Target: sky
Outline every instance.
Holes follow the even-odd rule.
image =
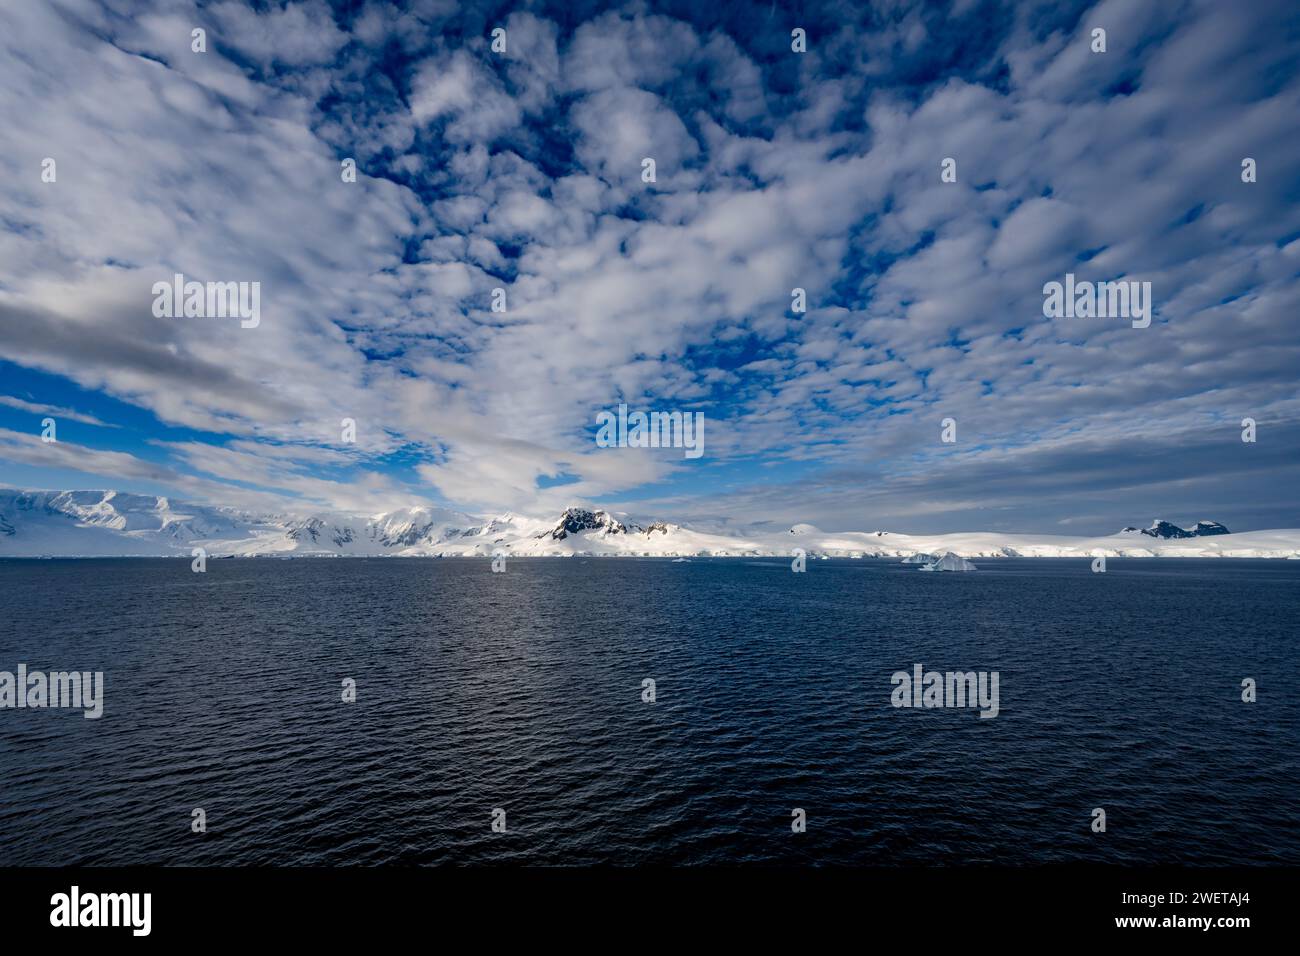
[[[112,488],[251,510],[376,512],[415,505],[545,516],[574,503],[706,526],[807,522],[827,530],[1109,532],[1153,519],[1222,521],[1235,531],[1300,525],[1300,12],[1291,0],[1040,2],[627,3],[153,2],[55,0],[6,5],[0,35],[0,485],[27,489]],[[1044,315],[1044,284],[1076,280],[1150,282],[1152,322]],[[599,446],[597,414],[628,409],[704,414],[704,452]],[[180,273],[190,281],[259,283],[259,324],[228,317],[159,315],[154,287]]]

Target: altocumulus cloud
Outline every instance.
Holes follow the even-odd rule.
[[[806,4],[797,15],[771,4],[578,6],[538,3],[513,12],[479,4],[54,2],[9,10],[0,63],[0,147],[9,160],[0,269],[0,347],[10,398],[0,403],[0,455],[32,482],[81,473],[227,503],[378,509],[425,499],[464,508],[539,510],[578,500],[680,517],[813,522],[828,528],[1107,530],[1154,514],[1258,527],[1293,525],[1300,358],[1300,39],[1292,3],[1098,3]],[[1157,308],[1150,329],[1111,321],[1043,318],[1042,285],[1068,274],[1151,281]],[[706,457],[595,448],[594,414],[619,405],[706,413]],[[154,317],[150,286],[179,272],[196,281],[260,281],[261,324]],[[33,438],[39,409],[77,410],[56,451]],[[1241,444],[1239,422],[1259,421],[1259,443]],[[958,442],[940,443],[940,421],[957,419]],[[793,28],[807,30],[807,53],[790,51]],[[1258,182],[1241,182],[1245,156],[1257,161]],[[791,311],[792,289],[806,289],[807,312]],[[1089,49],[1096,27],[1107,30],[1106,53]],[[940,181],[943,159],[956,160],[956,182]],[[357,422],[356,443],[341,440],[341,420]],[[207,52],[191,50],[193,29],[206,30]],[[41,181],[44,159],[57,160],[57,181]],[[494,28],[506,29],[506,52],[490,49]]]

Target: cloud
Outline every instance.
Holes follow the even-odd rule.
[[[0,404],[36,415],[51,416],[100,427],[119,427],[110,423],[106,423],[92,415],[88,415],[65,407],[30,402],[13,396],[0,395]]]
[[[287,3],[277,9],[274,5],[262,13],[233,0],[204,7],[204,22],[211,18],[217,25],[213,42],[231,47],[265,67],[275,64],[298,67],[329,63],[348,41],[348,36],[334,24],[329,7],[321,0]]]
[[[656,96],[645,90],[621,89],[599,91],[582,100],[573,110],[572,118],[579,135],[576,152],[586,171],[600,176],[612,185],[627,187],[641,180],[644,158],[653,158],[657,167],[661,166],[667,188],[673,188],[673,176],[681,172],[685,163],[696,155],[697,147],[681,119]]]
[[[489,141],[518,125],[521,119],[521,111],[512,98],[505,93],[496,77],[465,50],[457,50],[445,56],[428,60],[420,68],[412,85],[411,112],[417,123],[446,120],[445,136],[452,142],[468,142]]]
[[[658,15],[637,4],[587,17],[543,4],[507,16],[508,53],[488,49],[495,10],[372,2],[344,12],[311,3],[248,7],[159,4],[127,20],[72,0],[16,9],[4,40],[1,146],[19,171],[0,200],[0,348],[7,359],[147,410],[172,434],[149,447],[169,459],[169,478],[333,506],[429,494],[466,508],[532,510],[579,498],[752,520],[777,515],[834,527],[891,521],[924,531],[996,521],[1046,529],[1065,519],[1101,532],[1161,501],[1258,526],[1293,523],[1294,508],[1265,481],[1288,476],[1284,440],[1297,420],[1300,189],[1298,48],[1285,3],[1153,5],[1127,0],[1062,11],[1050,4],[816,5],[805,10],[810,52],[791,53],[787,23],[721,8]],[[618,404],[706,413],[709,443],[702,463],[593,446],[593,414]],[[1044,319],[1041,287],[1065,276],[1151,281],[1157,314],[1149,330],[1119,322]],[[261,281],[262,326],[153,316],[149,287],[178,271],[196,279]],[[1244,415],[1270,423],[1254,452],[1233,437]],[[189,29],[211,23],[208,54],[190,52]],[[24,388],[34,405],[99,409]],[[957,418],[959,443],[940,443],[938,421]],[[356,448],[338,442],[343,417],[359,423]],[[1090,52],[1092,26],[1108,30],[1108,52]],[[57,183],[40,181],[42,158],[58,159]],[[1257,160],[1259,182],[1241,182],[1243,157]],[[355,184],[339,176],[343,157],[359,161]],[[640,181],[644,157],[656,159],[657,183]],[[943,159],[956,160],[957,182],[939,179]],[[791,311],[793,289],[805,290],[808,312]],[[537,488],[561,473],[573,484]]]

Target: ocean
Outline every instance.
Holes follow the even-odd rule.
[[[103,671],[103,716],[86,720],[80,709],[0,708],[0,862],[11,865],[928,865],[1100,862],[1131,864],[1300,864],[1300,802],[1297,793],[1300,561],[1113,558],[1099,575],[1082,559],[983,559],[973,574],[929,574],[886,560],[814,560],[798,575],[784,559],[510,559],[500,574],[484,559],[209,559],[206,574],[192,573],[189,559],[0,560],[0,671]],[[893,674],[923,670],[998,673],[998,716],[984,719],[974,707],[895,707]],[[1257,701],[1242,701],[1244,679],[1255,681]],[[1106,831],[1093,832],[1096,808],[1105,810]],[[207,832],[192,830],[200,808]]]

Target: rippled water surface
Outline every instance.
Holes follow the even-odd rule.
[[[209,560],[207,574],[192,574],[188,560],[0,561],[0,670],[104,670],[105,716],[88,721],[77,711],[0,709],[0,862],[8,864],[645,864],[901,864],[1090,861],[1161,863],[1300,862],[1300,799],[1297,794],[1300,562],[1235,560],[1112,560],[1104,575],[1075,560],[984,560],[977,574],[927,574],[886,561],[816,561],[800,576],[781,560],[512,559],[502,575],[480,560]],[[973,710],[909,710],[890,706],[891,674],[919,663],[934,669],[999,671],[1001,714],[983,721]],[[209,833],[190,832],[192,808],[206,810]],[[1107,833],[1090,832],[1092,808],[1107,809]],[[1258,681],[1258,703],[1241,702],[1242,678]],[[807,833],[790,832],[793,807],[807,810]],[[507,810],[507,833],[490,831],[492,808]],[[340,702],[342,680],[357,680],[357,703]],[[657,703],[642,703],[642,679],[656,680]]]

